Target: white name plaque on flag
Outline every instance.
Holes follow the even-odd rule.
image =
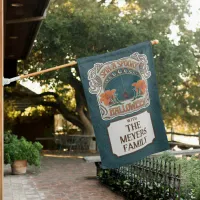
[[[113,153],[119,157],[128,154],[135,152],[139,150],[152,143],[155,137],[150,114],[146,111],[142,113],[128,118],[123,119],[118,121],[112,122],[108,128],[108,132],[110,140]]]

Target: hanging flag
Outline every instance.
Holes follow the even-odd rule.
[[[84,88],[85,94],[89,109],[98,147],[100,154],[103,168],[117,168],[124,165],[132,163],[152,154],[169,149],[168,143],[160,109],[160,105],[156,81],[156,77],[153,60],[152,46],[149,41],[129,47],[101,55],[78,59],[78,64],[82,83]]]

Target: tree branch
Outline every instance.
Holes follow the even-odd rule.
[[[35,105],[39,105],[48,106],[58,109],[59,104],[58,104],[55,102],[41,101],[37,101],[39,102],[35,102]]]
[[[59,98],[59,95],[57,93],[51,92],[44,92],[37,95],[41,97],[52,95],[50,96],[53,96],[56,98]]]
[[[46,92],[39,94],[28,94],[24,92],[14,91],[9,91],[5,90],[5,95],[7,95],[7,99],[11,99],[16,100],[16,98],[21,98],[25,99],[25,98],[29,100],[30,104],[34,105],[38,105],[49,106],[57,109],[64,117],[64,118],[72,123],[82,129],[84,129],[83,123],[81,121],[78,115],[75,115],[74,112],[69,111],[65,105],[59,97],[59,95],[53,92]],[[51,95],[55,97],[56,102],[50,101],[44,101],[43,97],[50,95]]]

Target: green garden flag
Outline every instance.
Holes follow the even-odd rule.
[[[160,109],[160,105],[156,81],[156,77],[153,60],[152,46],[149,41],[129,47],[101,55],[78,59],[78,64],[82,83],[84,88],[85,94],[89,109],[98,147],[100,154],[103,168],[117,168],[124,165],[131,164],[149,155],[169,149],[168,143]]]

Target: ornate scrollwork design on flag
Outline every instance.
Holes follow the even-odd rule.
[[[100,105],[100,107],[99,105],[101,115],[104,119],[105,116],[105,119],[108,114],[108,110],[104,107]]]
[[[147,79],[151,76],[151,72],[149,71],[148,60],[146,55],[144,54],[140,54],[137,52],[136,52],[130,56],[132,58],[138,61],[139,61],[140,64],[139,65],[140,74],[141,74],[143,78]]]
[[[96,63],[93,68],[88,71],[88,76],[89,84],[90,88],[89,86],[89,92],[93,94],[98,94],[101,90],[102,86],[102,82],[101,78],[97,75],[98,71],[100,70],[103,65],[103,63]]]

